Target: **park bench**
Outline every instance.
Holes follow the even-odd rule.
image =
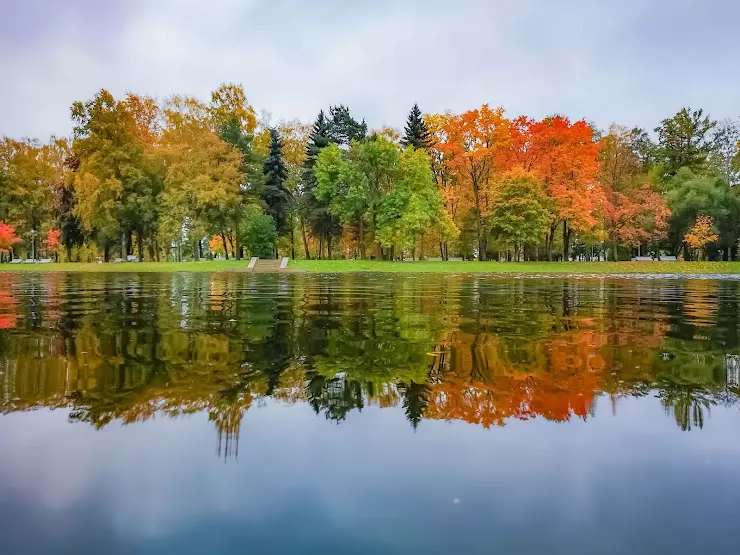
[[[23,263],[23,260],[18,258],[17,258],[10,261],[10,264],[18,264]]]
[[[659,259],[661,261],[677,262],[677,257],[675,256],[660,256]]]
[[[637,262],[651,262],[656,260],[651,256],[639,256],[637,257],[633,257],[630,261]]]

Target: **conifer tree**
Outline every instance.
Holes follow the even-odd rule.
[[[285,184],[288,174],[287,167],[282,157],[282,144],[278,131],[271,127],[270,132],[270,143],[269,152],[265,161],[263,169],[265,180],[261,193],[262,198],[266,206],[266,212],[274,219],[279,237],[284,235],[288,229],[291,195]]]
[[[405,128],[404,136],[401,142],[402,146],[406,147],[411,146],[416,149],[428,149],[432,146],[433,142],[431,134],[423,118],[422,113],[417,104],[415,103],[408,116]]]
[[[328,201],[318,199],[314,194],[316,183],[314,168],[319,152],[331,142],[330,135],[330,122],[322,109],[318,116],[308,142],[306,151],[307,157],[304,163],[304,168],[301,183],[300,213],[304,221],[308,223],[313,234],[317,237],[326,242],[329,257],[331,257],[331,238],[341,233],[341,224],[338,218],[329,212]],[[307,258],[310,258],[307,240],[304,233],[304,244]]]

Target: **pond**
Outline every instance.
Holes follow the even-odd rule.
[[[740,282],[732,280],[360,274],[0,274],[0,551],[3,555],[74,553],[444,554],[523,553],[653,554],[736,553],[740,506]]]

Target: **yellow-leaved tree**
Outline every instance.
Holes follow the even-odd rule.
[[[712,218],[707,215],[701,214],[697,216],[695,224],[689,232],[684,237],[684,241],[693,249],[697,251],[699,260],[705,260],[705,249],[707,245],[713,243],[718,239],[718,235],[715,231]]]

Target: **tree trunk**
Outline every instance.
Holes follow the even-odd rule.
[[[72,260],[72,250],[71,246],[67,246],[65,247],[66,253],[66,260],[67,262],[71,262]]]
[[[305,219],[301,218],[301,229],[306,259],[309,260],[311,259],[309,248],[307,235],[305,227]]]
[[[332,259],[332,240],[331,236],[328,236],[327,241],[327,259],[330,260]]]
[[[144,261],[143,252],[142,231],[138,230],[136,235],[137,239],[137,255],[139,263]]]
[[[323,249],[323,235],[320,235],[319,237],[318,256],[318,260],[320,260],[322,259]]]
[[[126,238],[126,234],[125,232],[121,232],[121,257],[123,261],[125,261],[127,256]]]
[[[364,224],[364,220],[361,215],[358,222],[358,237],[359,245],[360,257],[363,261],[366,257],[365,245]]]
[[[224,231],[221,231],[220,234],[222,241],[223,246],[226,260],[229,260],[229,248],[228,250],[227,240]]]
[[[569,244],[568,246],[569,239],[569,235],[568,231],[567,220],[564,219],[563,222],[563,262],[568,261],[569,257]]]
[[[154,241],[155,258],[158,263],[160,260],[160,251],[157,237],[156,238],[155,236]]]
[[[548,261],[552,261],[553,259],[552,253],[553,249],[553,245],[555,232],[557,226],[557,222],[550,225],[550,230],[549,234],[547,238],[547,257]]]
[[[154,241],[153,241],[150,236],[150,240],[148,242],[148,257],[149,261],[153,261],[155,259],[154,248]]]

